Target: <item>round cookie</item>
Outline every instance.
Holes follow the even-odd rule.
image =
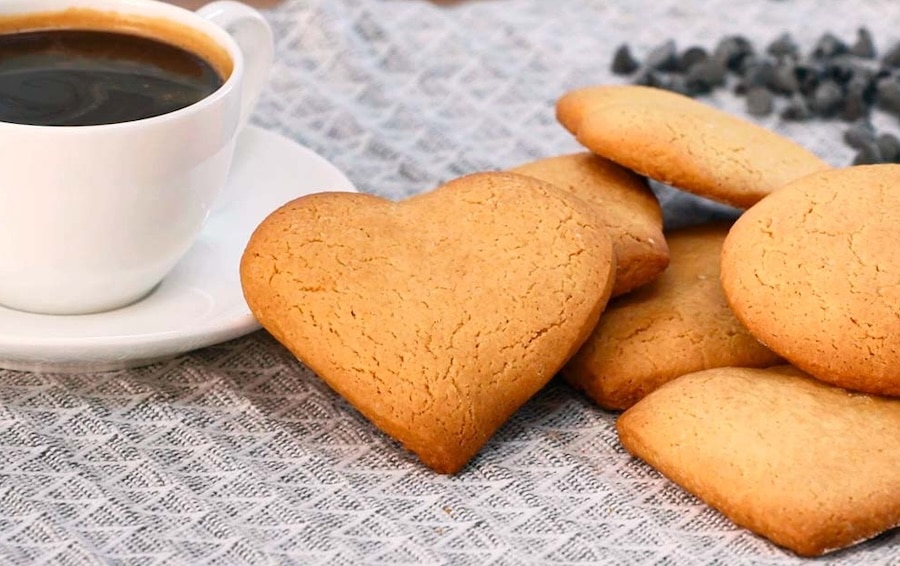
[[[900,165],[886,164],[851,167],[824,172],[798,180],[770,196],[743,214],[734,225],[723,248],[721,279],[728,301],[737,316],[756,337],[795,365],[822,380],[838,386],[875,394],[900,396],[900,248],[895,241],[900,215]]]
[[[741,208],[749,207],[771,192],[796,179],[829,168],[824,161],[795,142],[764,128],[679,94],[649,87],[621,86],[590,87],[566,93],[557,103],[557,118],[588,149],[639,173],[698,195]]]
[[[579,352],[564,367],[560,374],[574,387],[580,390],[602,407],[615,410],[626,409],[663,384],[684,374],[705,369],[729,366],[766,367],[779,362],[780,358],[762,345],[744,329],[730,311],[719,283],[719,258],[722,245],[728,231],[728,225],[717,223],[674,230],[666,234],[670,252],[670,266],[660,277],[648,285],[610,302],[593,332]]]
[[[531,177],[509,173],[479,173],[456,179],[432,191],[398,202],[358,193],[317,193],[289,202],[266,218],[253,234],[241,259],[240,276],[248,306],[262,326],[379,428],[418,455],[424,464],[441,473],[458,472],[520,406],[545,385],[588,337],[608,299],[613,283],[615,258],[611,240],[590,206],[563,190]]]
[[[651,281],[664,271],[669,262],[668,249],[662,230],[663,218],[659,202],[644,178],[608,160],[587,151],[544,159],[521,165],[509,170],[548,182],[575,195],[594,207],[598,216],[612,237],[617,260],[613,296],[620,295]]]
[[[582,88],[567,92],[556,103],[556,119],[570,132],[576,135],[583,118],[592,111],[603,106],[618,104],[625,102],[643,105],[663,104],[667,102],[676,101],[684,97],[663,89],[634,85],[601,85]]]

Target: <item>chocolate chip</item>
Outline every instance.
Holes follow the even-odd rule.
[[[660,88],[688,96],[691,96],[695,94],[690,88],[687,83],[687,80],[684,76],[676,74],[670,74],[665,79],[661,79]]]
[[[745,57],[742,61],[738,73],[739,78],[735,85],[733,90],[735,94],[744,95],[752,86],[764,86],[767,80],[761,77],[763,67],[771,67],[771,61],[759,58],[756,54]]]
[[[872,36],[870,32],[867,28],[862,27],[857,30],[857,37],[856,41],[849,51],[851,54],[864,59],[874,59],[876,55],[876,52]]]
[[[856,120],[849,128],[845,130],[843,137],[846,144],[856,149],[859,149],[876,141],[874,128],[870,121],[866,119]]]
[[[828,79],[819,83],[809,101],[809,109],[814,113],[826,117],[836,114],[843,104],[844,94],[840,85],[832,79]]]
[[[743,76],[751,69],[758,66],[764,62],[772,63],[772,59],[766,56],[762,56],[752,53],[743,58],[737,71],[736,72],[739,76]]]
[[[878,75],[877,72],[872,69],[860,66],[858,66],[854,71],[850,79],[847,83],[847,88],[857,85],[864,88],[867,94],[871,98],[874,94],[874,90],[875,80]]]
[[[634,58],[628,45],[626,44],[621,44],[616,50],[613,59],[611,70],[615,75],[629,75],[635,72],[640,66],[638,61]]]
[[[743,37],[738,35],[730,35],[722,38],[713,51],[713,57],[717,60],[722,62],[728,70],[739,71],[742,62],[744,58],[754,53],[754,49],[750,41]]]
[[[895,68],[900,67],[900,41],[891,47],[884,55],[881,60],[882,65],[886,67],[890,67]]]
[[[635,76],[632,84],[643,86],[662,88],[664,83],[659,74],[649,69],[644,69]]]
[[[853,160],[852,164],[857,165],[874,164],[881,163],[883,159],[878,146],[875,142],[870,144],[867,144],[860,147]]]
[[[900,158],[900,139],[894,135],[889,133],[884,133],[879,135],[876,141],[883,162],[896,163]]]
[[[647,67],[654,70],[663,71],[673,71],[678,69],[678,60],[675,41],[670,39],[651,50],[644,62]]]
[[[779,59],[789,58],[796,59],[799,55],[799,48],[790,34],[784,33],[768,45],[766,49],[767,53]]]
[[[823,74],[821,70],[817,67],[806,63],[802,63],[794,66],[793,71],[794,79],[797,85],[797,91],[806,96],[811,96],[815,91],[818,86]]]
[[[867,70],[865,66],[859,63],[857,58],[846,54],[842,54],[834,57],[826,62],[823,67],[822,74],[839,83],[844,84],[848,82],[855,75],[860,72]]]
[[[897,69],[881,66],[875,73],[873,79],[876,82],[882,79],[892,77],[897,71]]]
[[[886,77],[877,81],[875,91],[877,101],[879,108],[891,113],[900,114],[900,82],[894,77]]]
[[[679,57],[677,67],[682,73],[687,71],[696,64],[707,60],[709,56],[708,52],[703,48],[698,46],[692,46],[684,51]]]
[[[820,37],[815,46],[812,54],[815,59],[827,59],[847,52],[848,48],[846,44],[834,35],[830,33],[825,33]]]
[[[782,119],[790,121],[804,121],[813,117],[813,115],[809,108],[805,99],[800,94],[796,94],[791,97],[790,103],[782,110],[780,115]]]
[[[868,115],[870,105],[871,101],[868,97],[868,86],[864,83],[854,82],[852,81],[847,85],[844,97],[843,105],[841,109],[841,119],[848,121],[853,121]]]
[[[770,60],[754,60],[753,63],[746,65],[742,74],[741,83],[748,89],[755,87],[764,87],[770,84],[774,80],[775,66]]]
[[[751,87],[747,92],[746,101],[746,107],[749,114],[756,116],[766,116],[772,114],[774,107],[774,98],[771,92],[765,88],[760,86]]]
[[[721,61],[714,59],[707,59],[709,60],[699,62],[692,66],[685,75],[687,87],[692,93],[701,94],[710,92],[715,88],[724,85],[726,81],[727,70]]]
[[[775,67],[767,86],[775,93],[789,95],[800,91],[800,83],[797,78],[796,65],[792,62],[783,62]]]

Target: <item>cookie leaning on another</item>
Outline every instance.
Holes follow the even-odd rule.
[[[738,219],[727,238],[722,255],[722,284],[733,311],[754,335],[793,364],[830,384],[874,394],[900,396],[900,247],[896,243],[896,232],[900,217],[900,164],[849,167],[828,171],[800,179],[760,202]]]
[[[719,368],[691,374],[666,384],[626,411],[616,424],[625,449],[729,517],[732,521],[804,556],[815,556],[854,544],[900,525],[900,400],[856,394],[824,384],[789,366],[767,369]]]
[[[527,163],[514,168],[509,171],[534,177],[566,190],[592,205],[612,238],[616,256],[616,272],[613,296],[620,295],[652,281],[665,269],[669,262],[668,249],[662,232],[663,218],[659,203],[645,179],[611,161],[587,152],[558,156]]]
[[[598,86],[571,91],[557,101],[557,119],[588,149],[639,173],[698,195],[743,208],[751,206],[763,197],[787,183],[808,174],[829,168],[824,161],[794,142],[769,130],[679,94],[654,88],[638,86]]]
[[[742,326],[729,309],[719,281],[719,262],[721,249],[729,228],[729,224],[711,224],[675,230],[666,233],[671,259],[668,269],[657,279],[648,285],[610,302],[593,332],[581,349],[564,367],[561,373],[567,382],[604,408],[616,410],[626,409],[663,384],[684,374],[710,368],[730,366],[767,367],[780,362],[780,358],[762,345]]]
[[[300,198],[275,211],[255,230],[241,260],[241,281],[252,313],[269,332],[377,426],[418,455],[424,464],[441,473],[454,473],[463,467],[513,412],[544,386],[581,344],[593,328],[611,292],[615,262],[611,240],[588,204],[560,189],[529,177],[508,173],[481,173],[460,178],[432,191],[397,203],[365,194],[323,193]]]

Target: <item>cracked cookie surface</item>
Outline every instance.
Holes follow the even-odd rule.
[[[616,254],[616,273],[612,296],[617,296],[648,283],[657,277],[669,263],[668,249],[663,233],[663,217],[659,202],[644,178],[606,159],[589,152],[581,152],[548,158],[524,164],[509,170],[548,182],[577,196],[593,206],[611,236]]]
[[[667,233],[671,259],[668,269],[654,282],[610,302],[593,332],[578,353],[566,364],[561,373],[568,382],[604,408],[616,410],[626,409],[663,384],[684,374],[711,368],[729,366],[764,367],[779,363],[780,358],[757,341],[736,319],[729,308],[719,282],[719,257],[729,226],[723,222],[673,230]]]
[[[900,249],[894,241],[900,210],[900,165],[884,164],[835,169],[799,180],[761,201],[738,219],[727,238],[722,255],[722,284],[733,311],[754,335],[793,364],[820,379],[841,387],[882,395],[900,396]]]
[[[616,425],[624,448],[737,523],[803,556],[815,556],[854,544],[900,525],[900,434],[900,400],[852,393],[823,383],[787,365],[767,369],[721,368],[690,374],[664,385],[621,415]]]
[[[262,326],[382,430],[419,456],[423,463],[440,473],[454,473],[463,467],[512,413],[549,381],[591,332],[611,292],[615,262],[611,240],[588,205],[562,190],[530,177],[508,173],[480,173],[454,180],[434,190],[397,203],[366,194],[322,193],[292,201],[270,215],[253,234],[242,258],[241,277],[248,304]]]
[[[796,179],[828,168],[827,164],[814,154],[791,140],[762,127],[682,95],[650,87],[623,85],[589,87],[572,91],[557,100],[557,119],[588,149],[641,174],[698,195],[741,208],[749,207],[771,192]]]

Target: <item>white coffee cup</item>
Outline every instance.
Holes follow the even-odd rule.
[[[199,234],[218,193],[225,185],[238,133],[249,116],[266,79],[273,59],[272,31],[262,16],[250,7],[233,1],[214,2],[194,12],[153,0],[6,0],[0,4],[0,20],[21,14],[57,12],[73,8],[137,18],[202,35],[227,53],[232,69],[220,88],[200,101],[174,112],[144,119],[106,125],[74,126],[38,126],[0,122],[0,305],[27,311],[52,314],[80,314],[116,309],[147,295],[181,259]]]

